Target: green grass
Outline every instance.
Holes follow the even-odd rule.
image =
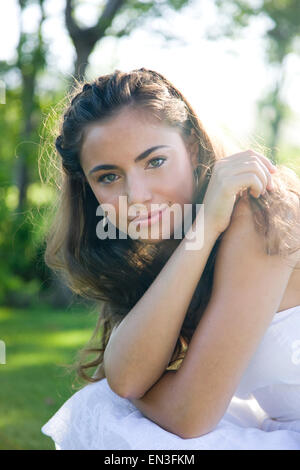
[[[68,374],[61,365],[73,363],[78,350],[88,342],[95,328],[98,315],[96,311],[82,306],[74,306],[64,310],[54,310],[47,308],[19,310],[7,308],[0,308],[0,340],[5,341],[6,351],[6,364],[0,364],[0,450],[12,449],[37,450],[46,450],[55,448],[53,441],[41,432],[41,428],[69,397],[76,392],[71,386],[76,373]]]

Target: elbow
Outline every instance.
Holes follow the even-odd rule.
[[[124,398],[130,400],[140,399],[144,396],[144,392],[143,394],[141,394],[137,392],[130,391],[126,389],[122,389],[118,388],[114,389],[111,387],[110,387],[112,391],[118,395],[119,397]]]
[[[128,386],[123,385],[119,382],[120,383],[116,383],[113,381],[108,377],[105,378],[107,378],[107,382],[111,390],[120,397],[122,398],[131,399],[137,399],[142,398],[142,396],[146,393],[144,392],[138,392],[140,391],[130,389]]]
[[[198,425],[198,427],[192,427],[189,425],[185,425],[182,423],[175,422],[177,423],[172,423],[172,425],[169,421],[167,425],[166,422],[161,423],[163,422],[154,421],[158,424],[164,429],[171,433],[176,435],[182,439],[189,439],[198,438],[214,430],[214,426],[204,428]]]
[[[104,365],[105,375],[108,384],[111,390],[116,394],[122,398],[131,399],[137,399],[143,397],[147,390],[138,390],[136,386],[132,386],[135,383],[132,377],[129,381],[128,373],[126,378],[124,375],[120,378],[120,372],[110,370],[112,369],[107,363],[104,355]]]
[[[180,437],[184,439],[191,439],[200,437],[205,435],[213,431],[217,426],[217,424],[212,425],[214,424],[204,426],[198,423],[198,426],[191,426],[191,424],[187,425],[186,426],[182,428],[182,432],[180,433]]]
[[[189,430],[186,432],[180,433],[179,437],[180,437],[183,439],[189,439],[198,438],[207,434],[213,430],[213,428],[209,430],[198,430],[193,432]]]
[[[117,395],[122,398],[129,398],[129,394],[130,395],[125,387],[122,387],[120,383],[115,383],[114,380],[113,382],[109,376],[106,376],[107,382],[111,390]]]
[[[115,380],[114,375],[115,377],[115,374],[111,374],[106,364],[104,362],[105,375],[108,385],[112,392],[113,392],[117,395],[122,398],[128,398],[128,393],[124,384],[122,386],[122,381],[118,380]]]

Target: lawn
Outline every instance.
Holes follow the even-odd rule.
[[[5,341],[6,351],[6,357],[5,364],[0,364],[1,385],[0,390],[0,450],[12,449],[21,450],[46,450],[55,448],[53,441],[41,432],[41,428],[66,400],[77,391],[71,388],[76,373],[68,374],[61,364],[72,364],[77,351],[88,342],[95,328],[98,315],[95,309],[77,305],[64,310],[53,310],[47,307],[19,310],[0,307],[0,340]]]

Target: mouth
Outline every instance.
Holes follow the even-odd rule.
[[[153,212],[149,213],[148,216],[138,217],[137,217],[131,221],[134,223],[138,223],[143,226],[154,223],[160,220],[162,216],[162,213],[166,210],[168,206],[164,207],[166,208]]]

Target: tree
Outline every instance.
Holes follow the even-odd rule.
[[[109,36],[120,38],[128,35],[135,29],[143,25],[146,20],[150,18],[160,17],[170,9],[178,11],[183,7],[189,4],[189,0],[155,0],[151,1],[125,0],[107,0],[103,6],[96,22],[94,26],[85,28],[79,26],[74,17],[74,11],[76,7],[74,0],[66,0],[65,17],[66,26],[75,48],[76,54],[76,58],[74,68],[74,78],[80,80],[84,77],[86,68],[88,64],[88,59],[96,44],[100,42],[104,37]],[[176,39],[176,35],[160,33],[168,39]],[[74,79],[72,78],[71,87]]]
[[[45,11],[46,0],[18,0],[20,32],[16,58],[9,62],[0,61],[1,80],[7,85],[7,100],[0,110],[2,144],[0,150],[0,157],[2,165],[0,174],[2,197],[0,206],[2,239],[0,241],[0,250],[5,269],[0,270],[1,287],[0,292],[0,301],[19,301],[22,288],[25,298],[29,291],[36,292],[37,284],[35,280],[44,282],[45,278],[40,276],[41,269],[37,269],[43,248],[39,245],[42,237],[37,237],[37,227],[33,225],[29,217],[32,211],[40,212],[41,208],[32,206],[28,198],[28,186],[38,179],[38,155],[40,143],[40,130],[44,120],[43,111],[45,98],[41,98],[38,91],[39,79],[47,68],[48,50],[43,35],[43,24],[46,18]],[[74,19],[75,2],[66,0],[65,7],[66,25],[76,50],[76,58],[74,66],[74,78],[81,79],[84,75],[89,56],[96,44],[108,34],[119,38],[128,34],[143,23],[146,19],[161,16],[167,8],[177,10],[183,7],[190,0],[161,0],[157,1],[113,0],[99,2],[100,13],[95,25],[90,28],[83,28]],[[40,15],[37,31],[29,33],[22,28],[22,17],[33,4],[39,7]],[[54,301],[58,299],[59,292],[67,300],[60,303],[65,305],[70,298],[63,286],[55,280],[56,285]],[[18,76],[20,85],[11,85],[10,76]],[[17,204],[7,203],[15,193],[17,187]]]
[[[35,34],[23,32],[21,28],[17,50],[17,56],[16,61],[8,66],[7,64],[0,64],[0,71],[6,71],[17,70],[21,80],[20,93],[21,109],[21,121],[23,124],[20,130],[20,142],[26,144],[21,146],[15,162],[15,180],[19,191],[17,212],[22,212],[26,204],[26,195],[27,189],[30,179],[30,165],[29,160],[33,158],[32,145],[28,145],[28,143],[36,140],[38,119],[40,112],[38,97],[36,93],[36,84],[39,73],[45,68],[46,62],[46,48],[42,36],[42,26],[45,19],[44,8],[44,0],[38,0],[41,13],[37,33]],[[29,2],[28,0],[19,0],[20,12],[20,19]]]
[[[281,91],[285,79],[286,67],[286,59],[289,53],[299,50],[299,39],[300,31],[299,27],[300,21],[300,4],[299,0],[262,0],[259,2],[253,2],[253,0],[215,0],[215,3],[219,10],[219,12],[225,16],[226,20],[220,28],[217,35],[210,35],[210,39],[215,39],[220,36],[222,37],[226,36],[234,39],[238,36],[243,28],[247,27],[252,19],[259,16],[263,16],[270,20],[270,28],[265,32],[266,46],[266,58],[270,67],[274,68],[275,76],[274,85],[268,94],[259,101],[258,105],[258,109],[261,116],[265,115],[269,121],[270,132],[269,145],[273,151],[273,159],[276,160],[276,146],[278,142],[280,134],[280,128],[283,121],[288,115],[289,110],[288,106],[284,103],[281,97]],[[222,20],[218,23],[222,24]]]

